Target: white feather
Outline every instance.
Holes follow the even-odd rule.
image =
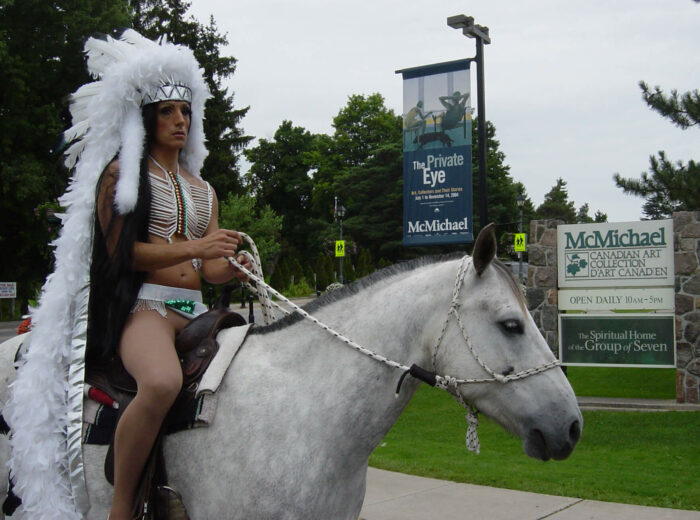
[[[136,31],[132,29],[127,29],[120,35],[120,40],[141,48],[148,48],[159,47],[158,43],[152,41],[144,37]]]
[[[75,124],[89,117],[88,105],[101,92],[102,84],[100,81],[95,81],[84,85],[69,97],[70,105],[70,110],[74,125]]]
[[[64,132],[63,136],[66,143],[70,143],[77,139],[82,138],[89,129],[89,120],[82,120],[75,124]]]
[[[129,49],[128,44],[107,36],[105,40],[92,37],[87,40],[85,44],[84,50],[87,57],[87,64],[88,70],[94,77],[98,77],[112,64],[123,61],[127,59],[131,49]]]
[[[71,314],[84,303],[80,291],[89,278],[92,221],[94,217],[95,187],[105,166],[120,152],[120,174],[115,197],[119,212],[127,212],[135,206],[138,193],[140,159],[143,149],[144,133],[139,106],[144,92],[170,78],[185,82],[192,90],[192,125],[186,146],[181,155],[182,160],[192,174],[198,175],[206,154],[201,117],[209,94],[205,80],[191,50],[168,43],[156,44],[129,30],[121,40],[88,40],[85,46],[90,72],[103,79],[77,89],[71,101],[73,126],[65,132],[73,141],[66,154],[66,162],[74,168],[69,186],[59,201],[66,210],[61,231],[55,242],[55,270],[46,280],[34,318],[32,347],[12,389],[12,396],[3,413],[15,432],[11,438],[12,452],[10,465],[16,487],[22,496],[23,504],[16,514],[19,518],[50,520],[78,520],[88,506],[79,500],[84,483],[82,474],[68,469],[74,461],[67,445],[68,432],[74,432],[75,424],[68,423],[69,411],[81,408],[69,392],[67,374],[73,358],[80,362],[80,343],[73,338],[74,322],[81,317]]]
[[[123,214],[133,211],[136,205],[138,195],[140,163],[142,155],[145,136],[140,110],[136,107],[131,107],[127,112],[121,131],[121,139],[122,145],[119,156],[119,176],[116,187],[115,202],[119,213]]]

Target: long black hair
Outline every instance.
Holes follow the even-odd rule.
[[[117,213],[113,198],[105,202],[112,204],[111,218],[104,232],[98,217],[98,204],[95,204],[92,255],[90,274],[90,292],[88,308],[88,322],[86,359],[88,363],[105,361],[116,354],[126,320],[135,303],[139,291],[147,273],[133,270],[133,246],[136,241],[146,242],[148,238],[148,223],[150,214],[151,192],[148,170],[148,157],[150,148],[155,139],[158,102],[143,107],[142,115],[145,132],[145,139],[139,173],[139,184],[137,202],[133,211],[124,215],[122,228],[112,255],[107,251],[106,238],[114,228]],[[97,201],[103,184],[107,178],[109,165],[102,174],[97,186],[95,196]]]

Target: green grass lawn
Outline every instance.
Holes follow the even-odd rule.
[[[656,399],[675,399],[675,384],[676,372],[675,368],[667,369],[637,368],[605,367],[567,367],[567,376],[577,396],[614,397]]]
[[[549,494],[663,507],[700,510],[700,487],[698,483],[700,456],[697,442],[700,431],[700,412],[670,412],[650,413],[585,411],[582,437],[572,456],[565,461],[540,462],[523,454],[521,441],[482,416],[479,429],[481,455],[475,455],[466,450],[464,442],[466,423],[462,408],[447,394],[423,385],[398,421],[371,457],[370,464],[379,468],[441,479]]]

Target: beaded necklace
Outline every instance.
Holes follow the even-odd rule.
[[[176,233],[185,236],[186,234],[187,214],[187,210],[183,193],[183,189],[180,181],[179,172],[179,162],[177,163],[176,172],[174,172],[167,170],[154,159],[153,156],[149,155],[154,164],[163,171],[172,184],[174,188],[177,212],[176,225]]]

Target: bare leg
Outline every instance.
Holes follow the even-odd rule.
[[[182,383],[181,367],[174,346],[175,332],[183,327],[187,320],[170,312],[167,319],[154,311],[141,311],[130,315],[126,323],[120,343],[120,356],[125,367],[137,382],[138,393],[121,416],[115,435],[115,468],[114,496],[109,520],[130,519],[139,477],[164,419],[180,390]]]

